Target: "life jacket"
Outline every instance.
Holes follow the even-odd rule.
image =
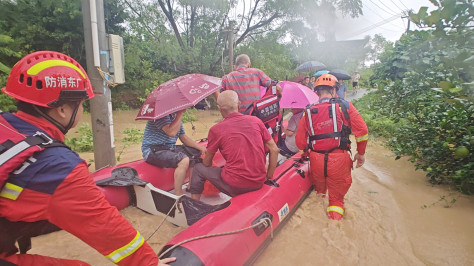
[[[336,149],[346,150],[350,151],[350,146],[351,142],[349,136],[351,133],[351,128],[344,123],[343,115],[346,121],[351,121],[347,110],[349,107],[348,102],[340,99],[341,98],[331,98],[329,99],[324,99],[315,104],[307,106],[305,109],[309,135],[308,140],[308,148],[315,152],[325,154],[324,174],[327,178],[327,168],[328,154]]]
[[[280,110],[279,101],[277,95],[269,95],[263,97],[260,99],[253,102],[247,109],[244,114],[252,115],[257,117],[263,122],[265,126],[276,142],[278,140],[281,130],[281,120],[282,118]]]
[[[8,182],[11,173],[18,174],[25,170],[28,166],[37,160],[31,156],[35,153],[50,147],[68,147],[59,141],[53,139],[43,132],[37,131],[32,137],[19,132],[5,119],[0,110],[0,196],[12,200],[16,200],[22,191],[22,187]],[[31,237],[54,231],[61,230],[59,228],[44,220],[31,223],[29,222],[12,222],[0,216],[0,230],[2,237],[0,241],[0,253],[12,254],[18,252],[14,242],[18,241],[20,252],[25,253],[31,246],[30,237]]]

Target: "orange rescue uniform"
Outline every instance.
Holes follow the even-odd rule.
[[[145,241],[144,237],[119,213],[117,209],[109,204],[102,193],[91,178],[86,162],[80,159],[77,154],[65,148],[49,148],[34,155],[36,161],[22,174],[7,182],[21,182],[21,187],[19,195],[9,195],[7,191],[2,190],[0,197],[0,216],[12,222],[33,222],[45,220],[74,235],[95,249],[114,263],[121,265],[158,265],[158,258],[154,251]],[[53,138],[64,141],[64,135],[53,125],[44,119],[32,116],[23,112],[19,112],[15,115],[7,114],[3,117],[9,117],[9,122],[22,133],[26,134],[30,131],[42,130]],[[87,263],[75,260],[68,260],[28,254],[17,254],[9,255],[0,253],[0,263],[4,260],[20,265],[87,265]]]
[[[337,149],[329,153],[327,167],[327,178],[324,174],[324,154],[319,153],[309,150],[310,164],[310,177],[315,187],[316,193],[326,194],[328,191],[329,203],[327,210],[328,217],[332,219],[340,220],[344,213],[344,197],[350,187],[352,182],[351,171],[353,167],[353,162],[350,155],[347,150]],[[357,147],[357,151],[360,155],[364,155],[368,139],[368,129],[366,124],[352,103],[348,102],[348,107],[349,121],[342,115],[345,125],[349,126],[356,138]],[[308,138],[310,135],[309,125],[305,117],[306,111],[299,122],[295,139],[297,146],[301,151],[308,147]],[[340,107],[338,112],[342,112]]]

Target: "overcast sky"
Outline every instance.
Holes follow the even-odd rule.
[[[336,40],[344,40],[361,39],[365,36],[379,34],[383,35],[387,40],[394,41],[398,40],[402,34],[406,31],[408,20],[407,18],[400,18],[406,14],[406,10],[412,9],[416,14],[421,6],[427,6],[429,11],[435,9],[434,5],[428,0],[362,0],[363,6],[363,16],[356,19],[346,18],[339,20],[337,24]],[[410,29],[412,30],[417,27],[411,22]]]

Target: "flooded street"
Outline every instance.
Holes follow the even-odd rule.
[[[414,166],[405,159],[395,160],[395,156],[379,143],[369,140],[365,165],[353,171],[353,183],[346,197],[346,213],[342,222],[329,221],[326,216],[327,199],[319,198],[312,192],[260,256],[255,265],[317,265],[321,264],[342,265],[474,265],[474,197],[458,194],[446,187],[429,185],[423,171],[415,171]],[[83,260],[93,265],[112,265],[107,259],[70,234],[61,231],[33,239],[33,248],[28,253]],[[161,222],[162,218],[150,215],[130,206],[121,212],[147,239]],[[198,111],[194,131],[190,123],[185,124],[186,133],[195,140],[205,138],[210,127],[222,118],[217,111]],[[116,111],[114,115],[114,128],[116,140],[116,155],[123,147],[120,141],[123,137],[121,133],[125,128],[135,128],[144,129],[145,122],[134,120],[137,111]],[[166,222],[148,242],[157,253],[165,243],[182,229]],[[141,159],[140,143],[124,149],[119,163]],[[89,161],[93,158],[93,153],[80,153],[81,157]],[[90,115],[84,115],[82,122],[90,122]],[[446,208],[453,199],[457,200],[451,208]],[[71,132],[70,138],[78,134]],[[89,169],[94,172],[94,164]]]

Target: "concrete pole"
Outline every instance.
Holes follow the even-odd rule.
[[[103,0],[82,0],[83,21],[87,66],[87,72],[94,90],[95,96],[90,102],[90,109],[93,135],[94,153],[94,161],[96,170],[109,166],[113,166],[116,164],[115,153],[115,148],[113,130],[113,123],[111,97],[111,92],[106,83],[102,78],[94,63],[94,51],[92,35],[94,31],[92,29],[91,16],[90,8],[91,4],[96,4],[98,38],[100,54],[100,66],[103,71],[108,72],[108,43],[105,30],[104,9]]]
[[[235,23],[234,21],[230,21],[229,24],[228,33],[228,37],[229,55],[229,73],[233,71],[234,56],[233,52],[234,48],[233,46],[234,38],[234,31]]]

